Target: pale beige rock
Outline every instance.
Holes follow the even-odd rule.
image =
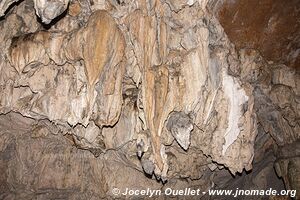
[[[68,59],[73,63],[84,58],[85,72],[82,67],[65,69],[67,73],[64,74],[65,78],[59,80],[59,75],[52,71],[45,73],[51,77],[47,83],[53,84],[58,81],[58,87],[54,88],[55,92],[53,94],[59,99],[53,99],[53,103],[47,104],[48,108],[43,107],[44,111],[34,106],[33,111],[44,115],[48,115],[50,120],[62,120],[73,125],[80,123],[87,124],[94,108],[96,98],[99,99],[95,108],[97,112],[100,108],[101,112],[93,116],[99,125],[114,125],[118,119],[120,114],[122,102],[121,86],[122,84],[123,64],[120,64],[123,56],[124,46],[121,35],[112,18],[107,14],[103,12],[98,12],[91,16],[90,26],[79,30],[72,34],[54,34],[47,32],[39,32],[14,39],[10,49],[9,58],[10,62],[16,69],[18,73],[27,72],[39,65],[49,65],[50,59],[59,65],[65,65]],[[69,85],[68,79],[71,80],[73,75],[77,76],[75,84],[70,87],[76,87],[77,95],[74,93],[72,100],[68,98],[73,95],[67,95],[66,90]],[[31,81],[31,89],[36,92],[36,87],[44,87],[38,82],[35,83]],[[61,107],[60,112],[56,113],[52,112],[52,104]],[[97,91],[95,91],[95,85],[100,79],[105,87],[97,87]],[[48,97],[38,98],[38,104],[43,104],[49,96]],[[44,78],[37,77],[46,75],[37,73],[36,77],[30,78],[39,80]],[[100,27],[103,32],[95,31],[94,26]],[[91,39],[95,37],[99,39],[99,43]],[[116,40],[112,47],[110,43],[112,39]],[[109,100],[112,106],[106,106]],[[102,55],[101,60],[95,55]],[[109,33],[115,31],[115,36]],[[101,47],[106,44],[106,50]],[[100,23],[99,19],[106,19]],[[115,47],[119,48],[115,51],[112,51]],[[57,75],[50,76],[51,72]],[[112,56],[115,59],[108,59]],[[69,36],[73,39],[68,40]],[[76,51],[81,48],[80,52]],[[52,70],[57,71],[54,67]],[[32,76],[32,71],[29,76]],[[90,41],[90,43],[84,41]]]
[[[200,188],[204,191],[217,187],[225,187],[228,180],[238,185],[245,177],[243,171],[254,171],[247,182],[253,181],[252,185],[268,187],[268,175],[272,169],[264,160],[266,156],[273,164],[275,159],[265,153],[256,156],[257,152],[268,152],[271,147],[285,146],[300,139],[299,106],[299,72],[286,66],[268,63],[255,49],[242,49],[237,51],[225,34],[223,29],[207,5],[212,6],[213,2],[205,0],[147,0],[71,1],[67,11],[68,1],[34,1],[35,5],[26,0],[11,9],[0,24],[0,77],[0,171],[10,171],[0,176],[0,191],[5,191],[9,198],[32,199],[39,195],[43,199],[47,190],[55,198],[87,199],[114,198],[112,188],[117,187],[123,191],[128,187],[179,188],[188,186]],[[288,174],[287,169],[296,174],[297,159],[284,159],[278,163],[285,181],[297,186],[297,182]],[[5,155],[16,151],[18,156],[10,156],[7,162]],[[44,23],[39,23],[34,14],[34,6],[38,15]],[[14,189],[16,182],[21,183],[18,192]],[[230,174],[242,173],[233,180]],[[293,163],[289,169],[286,163]],[[166,183],[161,185],[157,180]]]
[[[297,87],[296,86],[295,82],[296,80],[295,76],[296,71],[288,68],[289,67],[284,66],[280,66],[282,67],[275,68],[273,72],[273,75],[272,80],[273,84],[281,84],[289,86],[293,88]]]
[[[36,12],[36,13],[41,19],[43,23],[48,24],[54,19],[60,15],[67,9],[69,2],[69,0],[54,0],[50,1],[46,0],[34,0],[34,5]]]
[[[0,16],[1,18],[4,14],[5,16],[5,12],[9,7],[10,6],[14,3],[19,1],[17,0],[1,0],[0,5]]]

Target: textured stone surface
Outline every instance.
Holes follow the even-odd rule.
[[[234,42],[237,48],[251,48],[259,50],[266,59],[279,63],[283,63],[292,67],[299,68],[300,64],[300,57],[299,53],[300,41],[299,35],[300,29],[300,24],[299,20],[300,14],[300,1],[298,0],[283,1],[279,0],[255,0],[251,1],[243,0],[225,0],[216,2],[218,5],[214,8],[218,14],[217,16],[231,41]]]
[[[34,0],[34,5],[36,12],[36,13],[41,19],[43,23],[48,24],[54,19],[60,15],[67,9],[69,2],[69,0],[52,0],[50,1],[46,0]]]
[[[266,189],[271,186],[282,190],[284,185],[276,176],[273,166],[276,159],[276,172],[281,175],[288,189],[299,189],[298,176],[299,154],[290,159],[287,155],[289,145],[297,145],[300,137],[300,96],[299,70],[285,65],[287,61],[295,63],[287,57],[268,62],[270,58],[256,45],[251,49],[238,46],[235,40],[242,41],[231,33],[221,17],[230,18],[225,10],[235,2],[215,5],[216,1],[125,0],[121,1],[30,1],[26,0],[10,8],[0,23],[0,74],[0,168],[4,173],[0,177],[0,198],[9,199],[52,199],[106,199],[113,198],[112,189],[117,187],[124,191],[126,187],[159,189],[168,187],[177,188],[191,187],[206,191],[211,188]],[[237,7],[241,13],[244,7]],[[36,11],[43,24],[35,15]]]
[[[6,11],[7,11],[7,9],[15,3],[19,1],[17,0],[1,0],[0,3],[0,17],[4,16]]]

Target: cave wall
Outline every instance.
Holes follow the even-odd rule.
[[[298,0],[285,1],[275,0],[255,0],[251,1],[243,0],[237,1],[216,1],[216,4],[212,8],[216,13],[217,17],[224,28],[231,41],[235,44],[237,48],[248,48],[255,49],[261,53],[264,57],[266,59],[271,62],[281,63],[291,67],[299,68],[300,64],[299,56],[300,38],[299,39],[300,25],[299,19],[300,13],[300,1]]]
[[[0,167],[5,173],[1,177],[1,197],[8,199],[15,198],[58,198],[101,198],[112,197],[111,188],[136,187],[140,188],[187,187],[197,187],[206,190],[213,188],[227,188],[234,179],[236,186],[248,177],[251,187],[262,189],[270,186],[284,188],[274,171],[275,166],[277,174],[283,178],[286,189],[299,189],[299,172],[299,126],[300,76],[297,64],[298,54],[289,59],[290,52],[282,52],[286,41],[273,52],[281,51],[282,57],[267,54],[275,36],[260,46],[265,39],[258,31],[261,27],[252,26],[252,22],[241,22],[248,17],[235,15],[239,22],[230,24],[231,13],[252,7],[242,3],[207,1],[160,0],[90,1],[25,1],[1,1],[0,40],[0,86],[1,140],[0,147],[2,163]],[[253,39],[244,32],[249,30],[256,31],[258,36]],[[295,152],[291,157],[288,148],[292,145]],[[246,23],[248,28],[244,29],[239,23]],[[253,171],[250,177],[244,174]],[[291,35],[297,40],[298,34]]]

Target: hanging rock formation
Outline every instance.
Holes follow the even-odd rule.
[[[270,53],[268,40],[263,47],[259,42],[267,40],[260,32],[252,39],[246,30],[256,31],[262,26],[252,26],[241,12],[245,10],[244,1],[187,0],[102,0],[92,1],[76,0],[35,1],[26,0],[18,2],[7,0],[1,0],[0,5],[0,32],[0,168],[4,173],[0,177],[0,199],[60,198],[65,199],[114,199],[113,188],[119,188],[121,192],[128,188],[136,189],[197,188],[202,190],[235,188],[244,180],[249,184],[239,187],[246,189],[267,189],[271,187],[284,190],[283,182],[276,176],[281,176],[287,189],[300,191],[299,181],[300,95],[300,74],[297,65],[299,49],[292,47],[278,58]],[[273,15],[283,13],[274,11],[269,21],[270,31],[275,34],[276,19]],[[299,34],[288,32],[294,45],[298,45]],[[190,198],[217,199],[221,197],[209,197],[204,194]],[[248,23],[249,29],[238,23],[229,24],[229,20]],[[282,40],[282,46],[276,46],[276,53],[287,44]],[[246,32],[244,37],[239,37],[238,32]],[[118,196],[122,199],[136,197],[132,196]],[[231,11],[237,12],[234,16],[229,15]],[[269,3],[274,0],[263,0]]]

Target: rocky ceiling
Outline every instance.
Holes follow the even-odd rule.
[[[289,195],[246,196],[240,195],[238,199],[283,199],[296,198],[300,190],[300,120],[299,25],[299,1],[289,1],[265,0],[261,1],[227,0],[222,1],[210,0],[57,0],[50,1],[43,0],[0,0],[0,155],[0,199],[133,199],[150,197],[146,195],[141,196],[116,194],[116,187],[123,193],[128,189],[147,189],[164,191],[168,188],[182,190],[189,188],[203,191],[198,195],[156,195],[155,199],[231,199],[227,196],[209,195],[209,191],[216,189],[247,189],[266,190],[272,188],[280,191],[286,189],[295,192]]]
[[[214,8],[213,8],[220,22],[231,41],[235,44],[237,48],[246,48],[255,49],[261,53],[268,61],[285,64],[291,67],[300,68],[300,62],[300,1],[298,0],[290,0],[286,1],[278,0],[242,0],[232,1],[228,0],[226,1],[217,1]]]

